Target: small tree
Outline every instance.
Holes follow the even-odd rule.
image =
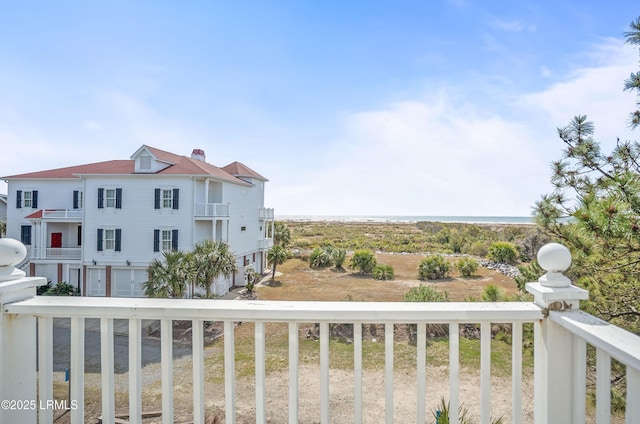
[[[74,286],[65,282],[60,282],[55,285],[51,287],[42,294],[45,296],[75,296],[79,295],[78,289]]]
[[[498,302],[504,299],[504,290],[499,286],[492,284],[488,284],[484,289],[482,296],[482,300],[488,302]]]
[[[510,263],[515,263],[518,256],[518,252],[517,248],[513,243],[505,242],[495,242],[490,245],[488,252],[488,258],[494,262],[505,263],[512,264]]]
[[[254,290],[256,285],[260,280],[262,276],[259,272],[252,268],[248,268],[245,273],[246,280],[246,284],[245,287],[248,293],[252,294]]]
[[[390,280],[394,279],[394,270],[392,266],[387,265],[377,264],[373,269],[373,278],[377,280]]]
[[[352,269],[357,269],[362,274],[371,274],[373,270],[377,263],[376,259],[372,251],[366,250],[357,250],[351,258],[351,262],[349,266]]]
[[[404,296],[404,301],[409,302],[449,302],[448,295],[446,291],[442,292],[429,286],[421,284],[416,287],[412,287]]]
[[[267,257],[268,261],[272,263],[272,272],[271,281],[274,282],[275,278],[276,269],[277,265],[281,265],[287,258],[288,254],[286,249],[282,246],[278,245],[274,245],[267,253]]]
[[[464,277],[471,277],[477,270],[479,265],[477,261],[471,258],[465,257],[459,259],[456,263],[456,267],[460,273]]]
[[[169,252],[163,252],[163,259],[154,259],[147,268],[148,280],[141,285],[147,297],[166,298],[182,298],[186,292],[186,275],[188,266],[185,253],[180,251],[173,251]]]
[[[279,245],[286,248],[289,244],[291,239],[291,234],[289,229],[284,223],[280,222],[274,222],[274,232],[273,237],[275,245]]]
[[[440,279],[445,278],[448,274],[450,270],[450,264],[445,259],[442,255],[433,255],[424,259],[419,265],[418,270],[420,280],[435,279]]]

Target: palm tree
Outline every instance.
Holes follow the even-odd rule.
[[[163,260],[156,259],[147,267],[148,277],[148,281],[144,282],[142,286],[146,296],[160,298],[183,298],[186,291],[186,280],[188,264],[186,259],[187,257],[185,253],[180,251],[172,251],[170,252],[163,252]]]
[[[228,278],[238,271],[237,261],[235,255],[229,250],[229,246],[225,243],[211,240],[205,240],[197,243],[192,253],[192,264],[193,268],[195,285],[205,289],[207,298],[211,298],[211,285],[216,278],[222,275]]]
[[[274,222],[274,235],[273,237],[275,245],[279,245],[286,248],[290,242],[291,238],[291,234],[289,229],[284,223],[280,222]]]
[[[271,282],[275,281],[276,266],[282,264],[286,260],[288,255],[286,249],[282,246],[278,245],[274,245],[267,253],[267,257],[268,261],[272,263],[272,273]]]

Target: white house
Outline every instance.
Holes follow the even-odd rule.
[[[0,194],[0,223],[6,223],[7,215],[7,195],[3,194]],[[0,237],[4,236],[3,235],[1,231],[0,233]]]
[[[192,249],[197,242],[208,239],[227,242],[238,259],[239,272],[231,278],[215,281],[213,293],[225,294],[233,285],[243,285],[246,266],[261,270],[266,266],[266,252],[272,245],[273,209],[264,208],[265,178],[242,163],[234,162],[221,168],[208,163],[202,150],[194,149],[190,158],[143,145],[127,160],[115,160],[3,177],[8,184],[7,213],[7,236],[21,241],[29,248],[28,274],[46,277],[54,283],[64,281],[78,287],[84,296],[143,296],[141,285],[147,278],[146,268],[153,259],[161,257],[163,251],[177,249],[185,251]]]

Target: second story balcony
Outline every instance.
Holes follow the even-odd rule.
[[[490,424],[497,408],[508,411],[504,421],[515,423],[611,423],[611,373],[613,361],[626,372],[626,423],[640,423],[640,338],[579,310],[578,302],[589,293],[571,285],[559,287],[551,279],[558,269],[540,260],[548,278],[527,285],[527,290],[534,295],[534,302],[481,303],[477,302],[419,303],[399,302],[298,302],[219,300],[35,297],[35,287],[43,282],[41,278],[24,278],[3,269],[0,275],[1,329],[0,394],[7,407],[0,410],[0,422],[49,423],[55,418],[51,403],[68,400],[70,423],[95,422],[96,416],[88,416],[97,405],[102,422],[116,422],[116,415],[126,415],[128,422],[142,423],[145,413],[156,410],[162,423],[187,422],[204,423],[206,416],[218,415],[225,423],[248,422],[386,423],[435,422],[431,408],[439,403],[435,393],[443,392],[451,405],[470,404],[477,413],[474,423]],[[508,325],[512,341],[510,357],[507,383],[492,372],[492,327],[497,324]],[[463,373],[460,354],[466,339],[461,329],[470,326],[479,330],[477,383],[462,391]],[[158,321],[158,364],[150,364],[143,352],[143,322]],[[428,336],[430,325],[437,325],[446,332],[448,360],[436,363],[431,360],[434,347]],[[187,354],[175,360],[174,325],[190,322],[190,347]],[[60,370],[53,368],[55,352],[69,351],[69,393],[61,392]],[[587,405],[588,350],[595,351],[595,410]],[[68,345],[58,347],[53,321],[64,317],[69,324]],[[205,322],[217,322],[221,343],[205,346]],[[411,346],[399,344],[393,335],[405,324],[415,331]],[[526,339],[533,343],[532,380],[524,379]],[[350,343],[337,344],[331,337],[335,325],[348,325]],[[379,340],[365,340],[364,329],[373,324],[380,328]],[[351,357],[346,370],[335,366],[339,351]],[[433,373],[446,373],[448,385],[433,387]],[[308,342],[301,334],[310,327],[317,330],[317,341]],[[97,343],[88,343],[87,328],[97,331]],[[113,349],[119,337],[125,337],[127,349]],[[459,410],[452,406],[449,423],[458,422]],[[97,369],[86,371],[87,364],[98,358]],[[381,352],[381,363],[370,360],[373,352]]]
[[[195,209],[195,218],[229,218],[229,203],[197,203]]]

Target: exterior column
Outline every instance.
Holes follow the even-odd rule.
[[[548,312],[579,309],[579,301],[588,299],[588,291],[572,285],[570,280],[562,274],[571,265],[571,256],[568,248],[556,243],[551,243],[542,247],[538,253],[538,262],[547,273],[536,282],[528,283],[525,290],[534,295],[534,303],[543,308],[544,318],[534,324],[534,423],[574,423],[574,410],[573,406],[578,390],[574,382],[574,346],[578,341],[571,333],[548,319]]]

